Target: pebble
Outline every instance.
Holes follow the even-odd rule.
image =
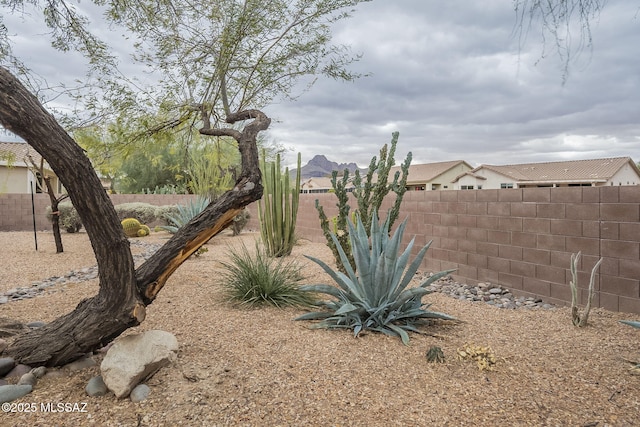
[[[150,389],[146,384],[139,384],[131,391],[130,395],[130,399],[133,403],[137,403],[147,399],[149,395],[151,390]]]
[[[11,371],[5,375],[5,378],[11,378],[15,377],[19,378],[23,376],[25,374],[31,371],[32,368],[30,366],[22,364],[17,364]]]
[[[96,397],[97,396],[102,396],[106,394],[108,390],[101,376],[96,376],[91,378],[87,384],[85,390],[88,396]]]
[[[548,303],[544,303],[540,298],[532,297],[516,297],[507,288],[490,283],[482,282],[474,286],[456,282],[450,275],[437,281],[425,287],[433,292],[438,292],[463,301],[481,301],[497,308],[510,309],[555,309],[554,305]],[[420,282],[422,282],[430,276],[424,274],[421,278],[419,275]]]
[[[9,357],[2,357],[4,358],[0,358],[0,376],[3,376],[12,370],[15,366],[15,361],[13,358]]]
[[[50,277],[41,281],[32,282],[30,286],[13,288],[0,295],[0,305],[20,300],[33,298],[42,294],[50,288],[71,283],[79,283],[98,278],[98,265],[71,271],[60,277],[56,276]],[[152,244],[136,240],[130,241],[131,246],[141,246],[144,250],[142,254],[133,256],[136,265],[145,261],[163,245],[159,244]],[[42,327],[45,322],[33,322],[27,325],[32,328]]]
[[[31,385],[2,385],[0,388],[0,403],[10,402],[14,400],[24,396],[31,392],[33,388]]]
[[[32,374],[37,378],[42,378],[47,372],[47,368],[43,366],[38,366],[40,367],[33,368],[31,371]]]
[[[35,386],[37,379],[35,375],[33,373],[29,372],[30,373],[23,374],[20,378],[17,384],[20,385],[28,385]]]
[[[74,361],[64,366],[64,368],[66,368],[70,370],[71,371],[76,371],[95,366],[97,365],[96,361],[90,357],[87,356],[80,359]]]

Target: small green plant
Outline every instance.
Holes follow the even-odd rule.
[[[429,363],[444,363],[445,361],[445,357],[443,352],[441,348],[437,346],[431,346],[427,352],[426,354],[426,358]]]
[[[225,269],[222,282],[229,300],[243,306],[251,307],[268,304],[278,307],[292,306],[297,307],[310,307],[315,300],[314,296],[308,292],[302,291],[299,284],[303,279],[300,266],[293,261],[288,261],[284,258],[275,258],[268,255],[264,247],[256,242],[255,253],[251,254],[244,244],[237,250],[231,248],[230,253],[231,262],[222,262]]]
[[[301,155],[298,154],[295,184],[291,187],[288,168],[282,173],[279,154],[277,154],[275,162],[266,162],[264,150],[260,163],[264,187],[263,197],[258,203],[258,212],[261,229],[261,236],[269,256],[278,257],[290,255],[296,241],[295,230],[298,207],[299,203],[300,185]]]
[[[380,206],[387,195],[392,192],[397,195],[389,215],[391,228],[398,216],[401,202],[406,191],[406,183],[412,156],[410,151],[400,168],[394,175],[391,182],[389,182],[389,173],[395,162],[394,157],[399,135],[398,131],[392,134],[391,148],[385,144],[380,151],[379,160],[374,156],[371,161],[365,180],[361,177],[359,169],[355,171],[353,181],[353,194],[357,202],[357,212],[362,220],[367,234],[370,229],[370,223],[373,213],[379,215]],[[321,228],[329,246],[333,253],[340,271],[346,274],[346,269],[343,267],[337,247],[333,240],[331,231],[338,236],[338,242],[343,248],[352,269],[356,269],[351,249],[348,245],[349,237],[349,230],[347,226],[350,211],[348,190],[349,176],[349,171],[345,170],[342,178],[338,180],[338,171],[333,171],[331,180],[333,191],[338,199],[338,214],[335,220],[328,219],[323,208],[317,199],[315,205],[319,215]]]
[[[584,311],[581,315],[578,308],[578,285],[577,266],[581,256],[581,251],[576,254],[572,254],[571,257],[570,271],[572,276],[570,283],[572,298],[571,311],[573,324],[578,327],[583,327],[587,325],[592,302],[595,292],[594,288],[596,271],[602,262],[602,258],[595,264],[591,272],[587,301]]]
[[[200,214],[207,206],[209,203],[209,199],[200,196],[185,205],[177,205],[177,212],[173,214],[165,214],[165,217],[170,224],[166,226],[161,226],[162,229],[174,234],[183,226],[196,216]]]
[[[301,316],[295,320],[322,320],[313,327],[320,328],[344,328],[353,329],[355,337],[365,330],[381,332],[388,335],[399,336],[405,345],[409,343],[409,336],[407,332],[419,332],[418,326],[430,324],[432,319],[455,320],[447,314],[427,310],[431,304],[422,304],[422,297],[432,292],[425,288],[433,282],[449,274],[455,270],[448,270],[434,274],[418,287],[408,288],[431,243],[423,247],[407,269],[407,266],[415,238],[411,240],[404,252],[398,256],[403,234],[407,220],[400,225],[393,236],[389,237],[390,216],[380,227],[375,210],[372,215],[370,234],[370,240],[359,215],[357,228],[349,219],[349,238],[358,275],[351,266],[343,248],[335,234],[330,234],[340,255],[341,262],[347,273],[336,272],[320,259],[306,256],[322,267],[340,287],[323,284],[302,286],[305,291],[330,295],[336,299],[317,303],[317,305],[329,309],[329,311],[312,312]]]

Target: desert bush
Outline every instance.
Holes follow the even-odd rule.
[[[74,207],[70,201],[63,202],[58,205],[59,219],[59,223],[60,227],[64,229],[69,233],[74,233],[79,231],[82,227],[82,223],[79,215]],[[51,206],[47,206],[46,211],[47,218],[52,222],[52,213]]]
[[[115,205],[115,209],[118,216],[121,221],[127,218],[132,218],[136,219],[143,224],[151,223],[159,219],[156,215],[157,207],[148,203],[136,202],[129,202]]]
[[[222,262],[225,269],[222,282],[229,301],[237,303],[242,306],[252,307],[267,304],[279,307],[291,306],[296,307],[310,307],[316,299],[310,292],[302,291],[299,284],[303,279],[301,272],[301,266],[290,260],[283,258],[270,257],[267,253],[265,248],[256,242],[255,253],[251,254],[244,244],[237,250],[231,248],[230,253],[231,262]]]
[[[345,252],[336,235],[330,234],[339,253],[341,262],[347,274],[335,271],[321,260],[308,256],[307,257],[322,267],[338,285],[338,287],[324,284],[302,286],[303,290],[315,293],[326,294],[336,299],[317,303],[317,305],[329,310],[308,313],[297,318],[297,320],[322,320],[313,327],[320,328],[352,328],[355,336],[366,330],[371,330],[394,336],[399,336],[404,344],[408,344],[409,338],[408,331],[419,332],[418,326],[430,324],[432,319],[443,319],[454,320],[452,316],[428,310],[430,304],[422,304],[422,297],[432,292],[425,288],[433,282],[449,274],[455,270],[443,271],[432,275],[418,287],[408,288],[429,247],[431,242],[422,248],[407,269],[407,266],[415,238],[411,240],[404,252],[398,256],[403,235],[407,220],[399,226],[393,236],[389,236],[390,217],[380,226],[375,210],[372,215],[369,240],[362,220],[359,215],[357,228],[349,219],[349,240],[358,274],[353,269]]]
[[[165,214],[165,218],[170,224],[166,226],[161,226],[161,228],[171,233],[175,233],[183,226],[196,216],[200,214],[209,204],[209,199],[200,196],[185,205],[176,205],[177,212],[173,214]]]

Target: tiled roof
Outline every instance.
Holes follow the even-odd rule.
[[[410,165],[409,174],[407,181],[408,185],[415,182],[428,182],[434,179],[440,175],[461,164],[465,164],[470,168],[472,167],[462,160],[453,160],[455,161],[450,161],[421,164],[414,164]],[[390,169],[389,178],[391,181],[396,171],[400,171],[400,166],[395,166]]]
[[[606,180],[614,176],[625,164],[630,163],[637,169],[637,167],[630,157],[611,158],[582,160],[555,162],[534,163],[507,165],[500,166],[494,165],[482,165],[474,169],[472,172],[485,168],[512,178],[517,181],[533,181],[537,182],[548,181],[589,180]]]
[[[25,162],[30,165],[27,158],[29,154],[38,165],[42,158],[38,152],[26,143],[22,142],[0,142],[0,154],[8,153],[12,153],[15,157],[15,162]]]

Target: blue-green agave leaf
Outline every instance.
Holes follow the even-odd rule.
[[[631,326],[635,328],[640,328],[640,321],[633,321],[621,320],[620,322],[627,325]]]
[[[404,345],[408,345],[409,343],[409,337],[406,331],[400,327],[391,323],[390,323],[386,325],[386,326],[398,335],[400,336],[402,341]]]
[[[436,273],[435,273],[423,282],[420,286],[421,287],[426,287],[430,285],[432,283],[442,278],[447,276],[452,273],[456,271],[458,269],[450,269],[448,270],[443,271]]]

